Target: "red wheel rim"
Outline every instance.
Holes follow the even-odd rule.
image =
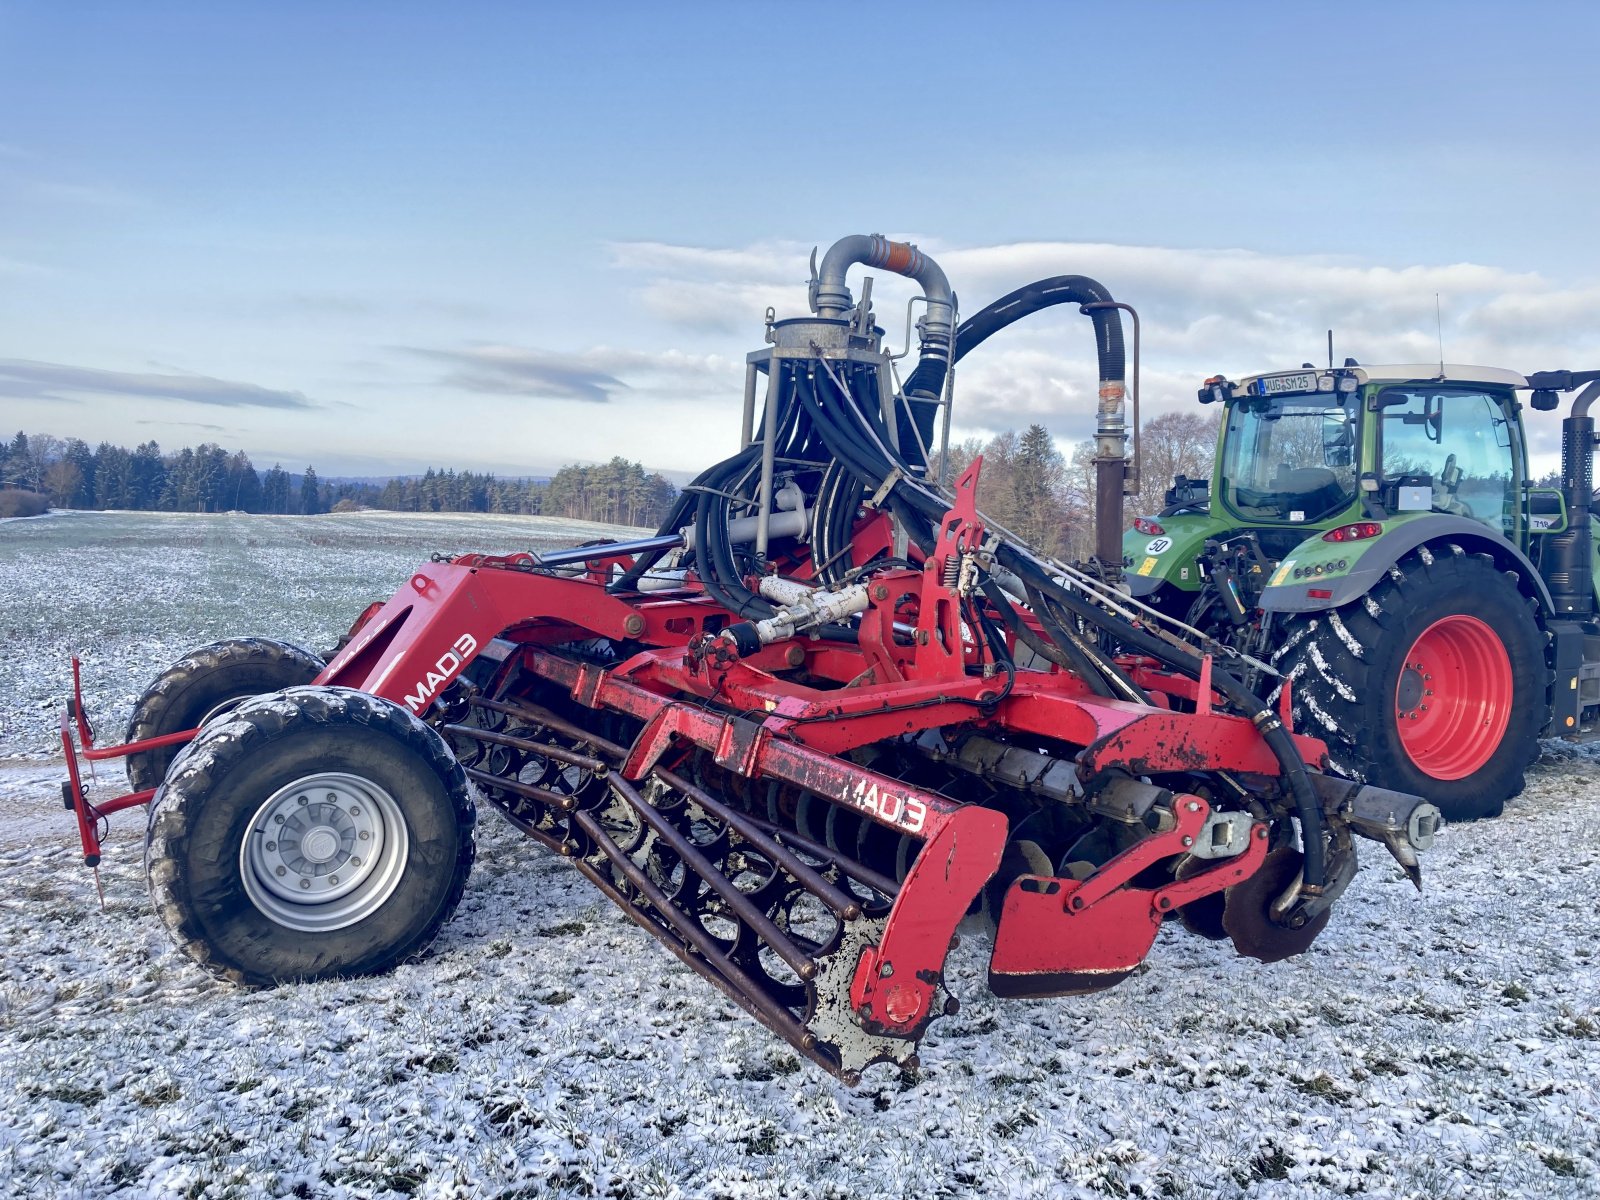
[[[1461,779],[1486,765],[1499,746],[1508,727],[1514,696],[1514,681],[1509,656],[1501,640],[1487,623],[1473,616],[1458,614],[1441,618],[1422,632],[1405,656],[1396,685],[1395,708],[1401,745],[1418,769],[1437,780]]]

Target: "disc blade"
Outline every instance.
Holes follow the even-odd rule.
[[[1331,908],[1299,929],[1290,929],[1273,921],[1269,911],[1271,903],[1295,880],[1303,865],[1303,856],[1297,848],[1283,847],[1271,852],[1252,876],[1240,883],[1226,889],[1222,924],[1239,954],[1270,963],[1301,953],[1309,947],[1331,918]]]

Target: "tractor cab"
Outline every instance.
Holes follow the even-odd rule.
[[[1214,376],[1199,391],[1200,402],[1226,405],[1210,487],[1179,479],[1160,513],[1138,519],[1125,539],[1124,558],[1133,592],[1176,616],[1185,616],[1203,588],[1205,545],[1249,534],[1249,557],[1239,565],[1261,591],[1280,563],[1296,556],[1303,543],[1317,542],[1313,579],[1335,572],[1351,555],[1331,553],[1379,524],[1404,521],[1414,514],[1450,514],[1481,524],[1487,531],[1521,544],[1527,523],[1521,500],[1527,467],[1515,391],[1529,385],[1518,373],[1494,368],[1414,365],[1364,367],[1349,359],[1344,367],[1259,374],[1234,382]]]

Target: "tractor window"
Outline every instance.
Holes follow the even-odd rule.
[[[1384,389],[1379,398],[1382,475],[1386,484],[1406,483],[1431,490],[1432,510],[1466,516],[1504,534],[1512,533],[1515,502],[1513,428],[1499,399],[1482,392],[1447,390],[1429,385]]]
[[[1352,503],[1356,495],[1357,409],[1353,395],[1316,394],[1242,398],[1229,408],[1223,453],[1222,483],[1227,502],[1246,519],[1293,522],[1318,522]]]

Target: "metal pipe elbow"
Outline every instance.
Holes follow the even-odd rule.
[[[879,235],[850,235],[835,242],[824,255],[813,290],[812,309],[819,317],[832,318],[843,316],[853,305],[853,298],[846,282],[847,271],[855,264],[886,270],[913,279],[921,286],[928,305],[923,327],[923,354],[931,350],[940,357],[948,358],[954,316],[954,297],[946,275],[936,262],[909,243],[891,241]]]

